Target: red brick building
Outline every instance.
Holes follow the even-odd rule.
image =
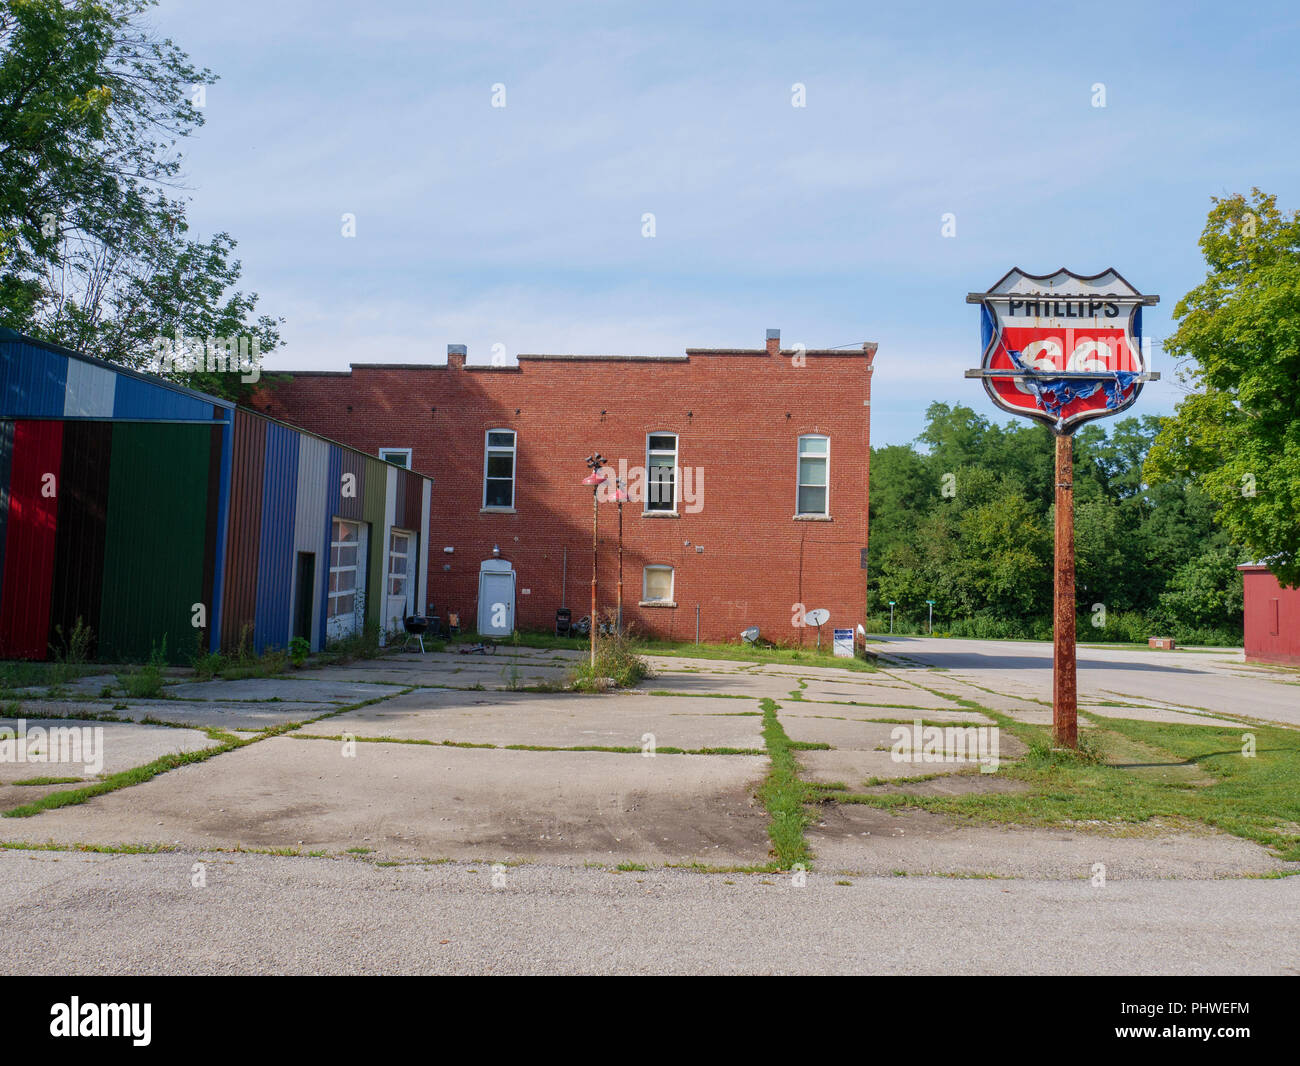
[[[1244,615],[1244,651],[1248,661],[1300,664],[1300,588],[1282,586],[1265,564],[1252,563],[1238,566],[1243,575]]]
[[[575,620],[590,613],[593,504],[585,458],[599,451],[633,498],[623,505],[623,617],[645,635],[684,640],[701,640],[736,640],[744,627],[758,624],[764,637],[784,643],[813,643],[816,632],[794,624],[804,609],[827,608],[831,616],[821,635],[865,620],[871,369],[876,349],[782,351],[778,331],[769,330],[767,345],[758,349],[692,349],[676,357],[521,355],[516,366],[469,365],[463,345],[449,345],[447,365],[353,364],[349,372],[294,372],[262,391],[254,405],[267,413],[373,454],[403,462],[434,479],[429,543],[429,599],[442,617],[457,611],[465,630],[475,626],[482,569],[514,573],[510,624],[523,629],[551,629],[558,607],[568,606]],[[603,489],[599,512],[599,610],[613,610],[617,597],[619,509]]]

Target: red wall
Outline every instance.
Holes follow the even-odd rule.
[[[795,603],[831,610],[830,626],[853,626],[865,617],[865,576],[859,556],[867,541],[870,363],[865,351],[809,352],[802,361],[772,344],[769,350],[694,352],[671,361],[613,357],[521,358],[518,367],[462,366],[463,356],[444,367],[354,366],[352,372],[296,373],[254,405],[277,417],[374,454],[382,447],[411,447],[413,469],[434,477],[430,540],[430,598],[442,616],[457,610],[465,627],[474,625],[479,565],[496,546],[517,572],[517,626],[550,629],[563,596],[576,620],[590,610],[592,494],[583,484],[586,457],[597,450],[613,464],[644,465],[647,432],[677,432],[680,466],[703,469],[703,509],[674,518],[643,518],[641,503],[624,504],[624,615],[642,634],[693,641],[699,603],[703,640],[735,640],[744,626],[759,624],[765,637],[787,643],[813,643],[816,631],[791,626]],[[798,440],[811,432],[830,436],[830,522],[794,521]],[[481,513],[485,430],[508,427],[517,431],[516,514]],[[617,506],[600,505],[600,610],[613,609],[617,574]],[[639,608],[643,567],[649,563],[675,566],[675,608]]]
[[[15,421],[4,548],[3,599],[0,603],[0,658],[46,659],[48,651],[53,565],[55,551],[59,484],[63,439],[62,421]]]
[[[1244,642],[1247,660],[1300,664],[1300,589],[1281,586],[1272,573],[1262,566],[1242,567],[1244,582]]]

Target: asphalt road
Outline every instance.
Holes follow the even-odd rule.
[[[793,887],[789,875],[712,875],[669,870],[631,872],[536,865],[497,869],[480,864],[380,867],[363,861],[234,854],[204,857],[202,888],[195,885],[195,854],[115,855],[0,851],[0,907],[8,934],[0,940],[0,971],[9,974],[661,973],[1068,974],[1300,974],[1300,879],[1188,881],[1051,882],[898,877],[855,878],[846,886],[825,875],[809,875],[805,887]]]
[[[1077,650],[1079,695],[1110,699],[1130,697],[1161,702],[1170,706],[1219,712],[1300,726],[1300,672],[1245,664],[1241,650],[1183,651],[1166,652],[1131,648],[1095,648],[1080,645]],[[1024,693],[1051,702],[1053,645],[1044,642],[941,639],[928,637],[888,637],[873,649],[899,654],[927,666],[941,667],[993,690]]]

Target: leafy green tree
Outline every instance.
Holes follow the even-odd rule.
[[[223,232],[203,242],[189,238],[184,203],[171,195],[182,179],[177,143],[203,124],[191,96],[216,80],[207,69],[197,69],[172,41],[154,36],[142,19],[154,0],[0,0],[0,295],[0,324],[129,366],[147,367],[157,359],[159,339],[182,333],[195,338],[249,336],[265,353],[278,345],[278,320],[255,314],[257,295],[236,289],[242,266],[231,254],[236,242]],[[237,391],[236,376],[181,373],[171,375],[208,391]]]
[[[1194,627],[1221,627],[1224,618],[1240,614],[1243,608],[1243,592],[1241,575],[1237,568],[1239,553],[1229,545],[1210,549],[1188,560],[1174,574],[1160,597],[1159,612],[1163,620],[1170,624]]]
[[[1191,478],[1218,507],[1217,517],[1232,539],[1268,565],[1284,584],[1300,584],[1300,218],[1300,213],[1282,214],[1274,197],[1254,188],[1249,199],[1239,194],[1214,201],[1199,243],[1209,268],[1205,282],[1188,293],[1175,308],[1179,329],[1165,344],[1166,350],[1189,362],[1183,376],[1201,390],[1183,400],[1157,439],[1146,460],[1145,471],[1152,482]]]

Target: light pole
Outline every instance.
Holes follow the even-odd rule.
[[[890,626],[889,631],[891,635],[894,630],[894,609],[896,601],[889,601],[890,611]]]
[[[926,601],[929,606],[929,635],[933,635],[933,607],[936,601],[932,600],[928,600]]]
[[[603,458],[598,452],[587,458],[586,463],[591,472],[581,483],[592,487],[593,501],[593,556],[591,590],[590,633],[590,663],[594,674],[596,659],[596,644],[598,624],[597,611],[597,557],[598,503],[598,488],[605,481],[607,476],[601,469],[604,462]]]

